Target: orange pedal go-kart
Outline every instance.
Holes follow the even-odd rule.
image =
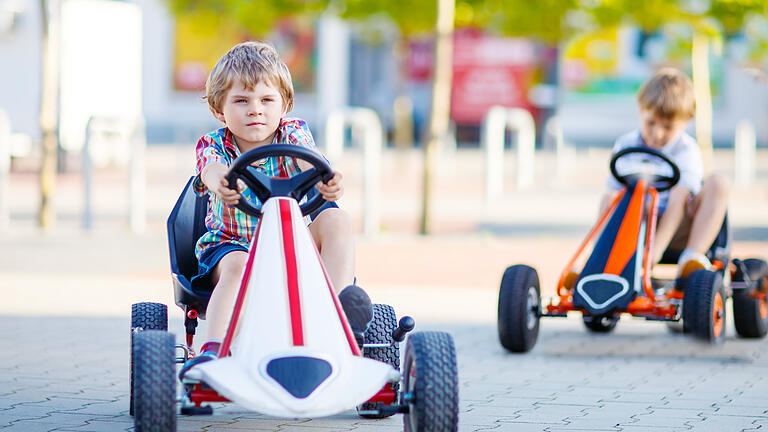
[[[500,286],[498,306],[498,335],[503,347],[512,352],[527,352],[536,344],[540,317],[566,317],[568,312],[580,312],[587,330],[604,334],[613,330],[622,313],[651,320],[668,322],[673,330],[682,320],[682,330],[702,340],[714,343],[724,340],[727,297],[732,299],[735,328],[739,336],[749,338],[763,338],[768,331],[768,264],[762,259],[730,259],[731,238],[726,217],[719,234],[707,252],[713,268],[693,271],[687,278],[671,278],[655,277],[652,273],[653,263],[649,260],[658,214],[657,193],[674,187],[680,177],[679,168],[661,152],[645,147],[630,147],[617,152],[610,161],[610,172],[624,187],[584,240],[561,274],[556,289],[556,294],[546,306],[542,305],[537,271],[528,265],[514,265],[505,269]],[[635,172],[620,174],[616,164],[626,158],[635,160]],[[659,264],[676,264],[681,251],[667,249]],[[668,166],[663,173],[649,169],[648,158],[657,158]],[[580,260],[590,244],[592,253],[584,260]],[[581,269],[576,266],[583,261]]]

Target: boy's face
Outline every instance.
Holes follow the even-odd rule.
[[[282,97],[278,89],[267,82],[261,81],[252,89],[247,89],[242,82],[237,80],[227,92],[223,103],[221,112],[214,112],[214,116],[226,125],[235,136],[241,151],[245,151],[271,143],[280,121],[286,114]]]
[[[686,128],[688,120],[677,118],[670,119],[658,117],[652,110],[640,109],[641,128],[640,128],[643,139],[648,146],[655,149],[660,149]]]

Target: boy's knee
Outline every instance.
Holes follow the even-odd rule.
[[[725,176],[721,174],[713,174],[705,179],[702,190],[716,198],[723,199],[727,199],[730,193],[731,187],[730,180]]]
[[[245,266],[247,260],[248,254],[243,251],[234,251],[225,255],[219,262],[219,269],[221,273],[229,274],[234,273],[239,274]]]
[[[321,234],[332,235],[335,237],[347,235],[351,236],[353,233],[353,226],[352,221],[348,214],[343,210],[339,208],[328,208],[320,213],[313,223],[317,223],[318,227],[322,232]]]

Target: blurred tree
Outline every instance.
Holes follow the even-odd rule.
[[[613,26],[621,24],[627,20],[652,33],[670,25],[684,25],[690,29],[690,40],[687,47],[690,51],[696,106],[696,138],[702,151],[706,170],[712,166],[712,103],[709,67],[710,47],[714,46],[719,51],[725,35],[732,34],[742,29],[746,18],[753,14],[764,14],[768,12],[768,2],[764,0],[648,0],[644,1],[628,0],[582,0],[582,9],[591,15],[596,25],[603,26]]]
[[[59,22],[59,0],[40,0],[42,35],[42,86],[40,116],[40,124],[42,132],[42,157],[40,171],[40,195],[39,226],[44,230],[49,231],[54,228],[56,215],[52,202],[56,181],[58,141],[58,66],[56,44],[52,42]]]
[[[187,18],[200,24],[200,28],[222,28],[228,26],[234,26],[242,30],[243,34],[262,36],[270,32],[277,21],[287,16],[304,15],[318,15],[327,9],[329,5],[329,0],[261,0],[257,1],[245,0],[164,0],[173,14]]]

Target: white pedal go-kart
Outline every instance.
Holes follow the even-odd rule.
[[[249,254],[229,326],[218,359],[196,365],[185,374],[178,392],[176,365],[194,357],[192,346],[198,318],[204,318],[212,287],[192,289],[190,278],[197,273],[197,261],[194,255],[194,244],[205,231],[207,196],[195,196],[190,178],[168,219],[168,233],[176,304],[185,311],[186,344],[176,345],[172,334],[167,331],[167,306],[159,303],[139,303],[132,305],[130,414],[134,415],[136,431],[175,431],[178,410],[183,415],[212,414],[212,407],[203,402],[233,402],[249,410],[276,417],[305,418],[329,416],[355,408],[361,417],[382,418],[403,412],[405,431],[457,431],[458,417],[458,384],[455,348],[451,335],[441,332],[415,332],[408,337],[402,374],[400,367],[399,343],[415,325],[411,317],[403,317],[398,323],[392,306],[374,303],[374,319],[365,334],[363,347],[358,346],[303,217],[319,209],[325,202],[313,185],[332,176],[330,165],[315,152],[298,146],[280,144],[265,146],[245,153],[236,160],[227,178],[232,186],[240,178],[259,200],[250,200],[246,190],[237,207],[261,218]],[[269,178],[252,165],[258,161],[273,156],[291,157],[307,161],[314,167],[290,178]],[[310,196],[306,203],[298,205],[303,196]]]

